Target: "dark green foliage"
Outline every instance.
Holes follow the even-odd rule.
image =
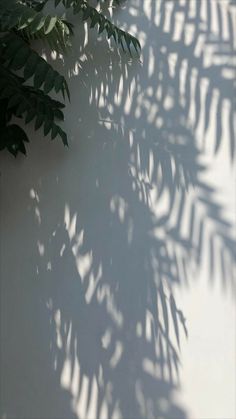
[[[58,124],[64,117],[62,109],[66,106],[59,101],[53,100],[48,94],[53,92],[62,94],[63,99],[70,98],[69,90],[65,78],[52,68],[50,64],[31,48],[30,41],[34,39],[41,39],[48,44],[52,50],[63,52],[70,46],[70,38],[73,34],[73,24],[58,16],[53,16],[44,13],[44,7],[49,0],[36,1],[32,0],[1,0],[0,5],[0,141],[0,150],[6,149],[15,156],[20,152],[26,154],[25,143],[29,141],[24,129],[11,121],[13,117],[21,118],[25,124],[33,121],[35,131],[42,127],[44,135],[50,134],[52,139],[60,135],[64,145],[67,145],[67,135]],[[83,20],[88,20],[91,28],[97,28],[99,34],[104,32],[107,39],[113,38],[117,46],[130,53],[133,46],[138,54],[141,47],[137,39],[113,24],[101,13],[91,6],[87,0],[54,0],[55,8],[60,3],[66,8],[71,8],[74,14],[80,14]],[[114,0],[114,4],[119,4],[119,0]]]

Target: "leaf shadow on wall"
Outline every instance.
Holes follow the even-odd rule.
[[[26,401],[28,414],[86,418],[114,417],[137,418],[187,418],[188,414],[175,398],[176,392],[180,391],[179,370],[181,359],[181,348],[188,333],[185,317],[175,298],[175,288],[186,287],[208,260],[209,284],[216,278],[222,280],[222,289],[232,293],[235,245],[232,235],[232,225],[224,216],[224,209],[218,200],[216,188],[204,180],[210,167],[204,160],[204,139],[216,140],[211,145],[215,152],[221,151],[223,124],[228,133],[230,159],[234,159],[232,81],[223,75],[232,70],[230,43],[232,32],[225,42],[221,23],[218,35],[214,38],[201,16],[202,1],[191,16],[188,2],[181,6],[177,1],[153,2],[148,17],[142,1],[130,1],[130,23],[142,28],[149,40],[148,45],[143,47],[143,64],[131,61],[109,50],[104,56],[104,44],[98,41],[93,47],[77,43],[85,35],[80,28],[73,50],[74,55],[68,65],[73,104],[68,109],[67,121],[71,145],[67,155],[58,151],[55,159],[55,145],[42,151],[46,171],[42,173],[39,145],[35,145],[36,166],[32,175],[24,187],[25,205],[29,213],[28,228],[31,233],[27,242],[35,268],[31,275],[31,287],[35,287],[33,301],[32,293],[25,296],[24,337],[17,335],[22,344],[22,364],[17,366],[19,374],[23,365],[27,371],[26,390],[35,373],[35,369],[29,370],[23,348],[31,347],[38,365],[38,390],[46,382],[50,383],[47,393],[40,396],[33,390],[31,399]],[[204,62],[204,54],[199,45],[204,34],[204,48],[214,46],[213,58],[221,57],[207,66]],[[34,341],[45,348],[40,358],[36,348],[31,345],[32,333]],[[45,329],[31,331],[32,324],[46,324]],[[187,40],[186,27],[191,24],[192,40]],[[210,23],[212,10],[208,9],[206,16]],[[26,319],[29,307],[33,318]],[[218,116],[221,112],[226,116],[224,120]]]

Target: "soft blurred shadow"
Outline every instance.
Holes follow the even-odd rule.
[[[67,108],[66,126],[70,139],[69,152],[54,143],[42,145],[36,139],[28,158],[12,162],[7,156],[2,157],[2,203],[4,242],[3,277],[8,271],[9,281],[2,286],[2,315],[8,318],[1,331],[4,343],[2,353],[4,382],[2,386],[4,416],[75,418],[187,418],[188,414],[176,399],[182,387],[179,380],[180,350],[188,334],[186,319],[175,298],[176,287],[187,287],[204,263],[208,262],[209,284],[221,279],[223,290],[233,293],[234,285],[235,242],[232,223],[226,216],[215,187],[205,180],[210,166],[204,154],[220,152],[227,131],[229,165],[233,162],[235,151],[233,80],[235,70],[233,36],[233,14],[236,6],[225,1],[226,9],[217,1],[152,1],[130,0],[124,12],[131,30],[136,31],[143,45],[141,62],[106,48],[102,39],[95,40],[95,34],[87,33],[86,26],[77,30],[72,51],[64,63],[59,59],[56,65],[68,74],[73,103]],[[14,303],[14,311],[9,310],[8,301]],[[223,11],[227,16],[227,26],[222,17]],[[112,18],[119,20],[118,10]]]

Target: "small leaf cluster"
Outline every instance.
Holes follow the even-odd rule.
[[[44,12],[48,0],[35,1],[31,0],[1,0],[0,5],[0,130],[0,150],[6,149],[15,156],[20,152],[26,154],[25,143],[29,142],[29,138],[23,128],[24,124],[33,123],[35,131],[42,127],[44,136],[49,135],[53,138],[60,137],[64,145],[68,145],[67,136],[59,124],[64,118],[63,110],[65,98],[70,100],[70,92],[65,78],[60,74],[43,58],[31,47],[31,40],[39,39],[47,43],[52,50],[64,52],[70,47],[70,39],[73,34],[73,25],[65,19],[57,15],[53,16]],[[104,32],[107,39],[113,38],[117,46],[130,53],[133,46],[138,54],[140,50],[140,43],[135,37],[120,29],[95,8],[89,5],[88,0],[54,0],[55,10],[60,2],[66,9],[71,8],[74,15],[81,14],[82,21],[90,21],[90,28],[97,27],[99,35]],[[62,94],[63,102],[53,99],[49,94]],[[21,118],[22,122],[19,126],[16,118]],[[117,5],[120,0],[114,0]]]

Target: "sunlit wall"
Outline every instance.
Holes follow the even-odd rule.
[[[71,103],[67,105],[64,126],[68,133],[69,149],[64,149],[59,140],[44,139],[42,133],[29,130],[32,140],[28,148],[28,156],[14,159],[3,153],[0,157],[1,189],[0,195],[1,227],[0,271],[1,287],[1,366],[0,409],[2,419],[108,419],[112,418],[197,419],[235,419],[236,412],[235,219],[236,208],[235,175],[235,94],[236,3],[228,0],[129,0],[116,10],[108,8],[113,20],[138,37],[142,45],[141,59],[118,52],[114,44],[107,45],[104,39],[81,24],[76,32],[71,51],[65,59],[43,49],[42,54],[67,76],[71,92]]]

